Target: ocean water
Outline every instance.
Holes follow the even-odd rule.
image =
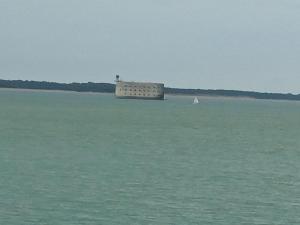
[[[119,100],[108,94],[91,94],[59,92],[0,90],[0,225],[74,225],[78,224],[131,225],[157,224],[161,225],[210,224],[240,225],[245,224],[276,224],[285,225],[300,224],[300,102],[255,100],[243,99],[200,98],[200,104],[192,105],[193,97],[177,97],[167,96],[167,101]]]

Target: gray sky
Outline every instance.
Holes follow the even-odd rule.
[[[87,82],[113,82],[114,74],[119,74],[126,80],[165,82],[167,86],[193,88],[230,89],[300,93],[300,0],[147,0],[7,0],[0,0],[0,79],[21,79],[66,82]]]

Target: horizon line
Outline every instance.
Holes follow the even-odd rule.
[[[288,95],[299,96],[300,94],[300,93],[282,92],[275,92],[269,91],[271,92],[265,91],[248,90],[234,89],[212,88],[193,88],[177,87],[165,86],[165,88],[170,89],[190,90],[194,90],[213,91],[231,91],[251,93],[268,94],[277,94]],[[24,79],[26,80],[20,79],[4,79],[0,78],[0,81],[9,81],[13,82],[14,81],[31,82],[52,83],[69,85],[67,84],[87,84],[91,83],[96,84],[106,84],[115,85],[115,83],[107,82],[95,82],[91,81],[79,82],[74,81],[70,82],[49,81],[45,80],[30,80]],[[131,81],[134,82],[138,82],[136,81]]]

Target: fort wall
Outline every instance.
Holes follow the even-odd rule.
[[[121,98],[133,98],[148,99],[152,99],[163,100],[164,98],[164,84],[158,83],[150,83],[134,82],[130,82],[118,81],[117,80],[115,93],[116,97]]]

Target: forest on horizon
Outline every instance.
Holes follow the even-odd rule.
[[[40,81],[6,80],[0,79],[0,88],[6,88],[29,89],[54,90],[74,91],[79,92],[89,92],[112,93],[115,91],[115,84],[107,83],[95,83],[91,82],[83,83],[63,83]],[[300,100],[300,94],[297,95],[289,93],[288,94],[278,93],[265,93],[250,91],[229,90],[225,90],[217,89],[219,90],[205,89],[186,89],[165,87],[165,94],[196,95],[215,96],[232,97],[243,97],[259,99],[289,100]]]

